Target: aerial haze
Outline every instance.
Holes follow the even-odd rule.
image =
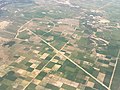
[[[0,0],[0,90],[120,90],[120,0]]]

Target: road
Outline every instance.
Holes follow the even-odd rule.
[[[119,50],[116,60],[116,61],[113,71],[109,85],[109,88],[111,88],[112,83],[116,69],[120,55],[120,50]]]
[[[39,73],[44,70],[47,65],[52,61],[57,54],[57,52],[52,58],[52,59],[48,61],[46,65],[44,65],[44,66],[40,71]],[[25,90],[28,86],[29,84],[33,82],[33,80],[37,77],[38,73],[25,87],[22,89]]]
[[[73,60],[66,56],[54,47],[49,43],[43,39],[41,38],[43,37],[40,37],[42,41],[52,48],[56,51],[67,59],[75,65],[84,72],[96,81],[108,90],[110,90],[110,88],[109,88],[104,84],[96,78],[91,74],[84,69],[73,61]],[[34,33],[33,31],[34,35],[37,35]]]
[[[26,25],[32,21],[34,19],[32,19],[28,21],[18,29],[15,37],[13,38],[16,39],[17,39],[17,35],[18,36],[21,29]]]
[[[66,56],[60,51],[58,50],[45,40],[41,37],[39,36],[40,39],[49,46],[57,52],[55,53],[58,53],[65,57],[65,58],[75,65],[85,73],[88,75],[100,84],[108,90],[110,90],[110,88],[108,87],[96,78],[91,74],[84,69],[73,61],[73,60]],[[34,19],[32,19],[26,23],[22,26],[20,27],[21,28],[17,30],[17,33],[15,38],[18,39],[17,36],[18,35],[19,35],[20,30],[27,24],[31,21]],[[53,56],[53,58],[40,70],[42,71],[45,67],[55,56]],[[33,78],[30,82],[23,90],[25,90],[30,83],[35,79]],[[30,30],[28,30],[36,36],[38,36],[38,35]],[[66,46],[66,44],[65,44],[60,50]]]
[[[107,7],[113,3],[114,2],[110,2],[108,3],[97,9],[97,10],[101,10],[105,8],[106,7]]]
[[[16,37],[19,35],[20,32],[27,30],[25,29],[21,30],[23,31],[20,30],[26,25],[30,23],[33,19],[31,19],[31,20],[27,22],[18,29],[16,34],[15,39],[20,39]],[[58,50],[55,50],[55,48],[53,49],[57,52],[56,53],[52,58],[50,61],[49,60],[45,66],[44,64],[44,66],[40,71],[39,73],[44,70],[44,69],[54,58],[59,52]],[[34,80],[37,75],[22,89],[25,90],[27,88],[30,83],[32,83],[33,79]],[[32,31],[28,29],[28,31],[35,35],[35,36],[39,36],[33,32]],[[64,44],[62,48],[61,47],[60,51],[66,46],[69,41],[68,42]],[[43,34],[42,36],[43,36],[48,33],[52,31],[52,30],[51,28],[48,32]],[[55,25],[52,21],[51,24],[52,22],[54,26],[52,27],[55,27]],[[46,42],[45,41],[45,40],[42,39],[42,41]],[[39,38],[41,39],[40,36]]]

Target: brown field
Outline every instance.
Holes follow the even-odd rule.
[[[10,62],[8,50],[5,48],[1,46],[0,47],[0,66],[4,64],[6,64]]]
[[[70,32],[70,34],[74,32],[75,30],[75,29],[68,25],[59,25],[58,27],[54,27],[53,30],[54,31],[61,32],[65,32],[69,34]]]
[[[0,30],[5,29],[9,24],[9,22],[7,21],[3,21],[1,22],[0,23]]]
[[[68,18],[64,19],[60,19],[59,22],[63,22],[61,23],[71,25],[75,26],[79,26],[79,20],[71,19],[66,19]]]
[[[2,44],[4,42],[9,41],[9,39],[4,38],[0,37],[0,44]]]

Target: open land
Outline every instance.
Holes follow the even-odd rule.
[[[82,0],[26,0],[22,1],[18,0],[1,0],[0,3],[0,90],[119,90],[120,88],[120,68],[119,70],[120,62],[120,20],[119,22],[120,17],[119,12],[120,4],[120,0],[88,0],[90,1]]]

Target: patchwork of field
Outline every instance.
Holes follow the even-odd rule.
[[[91,0],[87,2],[84,0],[51,0],[49,1],[41,0],[41,3],[39,0],[35,0],[35,2],[31,4],[31,3],[27,4],[27,5],[19,3],[6,5],[8,6],[4,7],[9,10],[5,13],[9,12],[8,16],[2,16],[0,23],[0,90],[119,90],[119,83],[120,79],[119,75],[120,53],[120,39],[119,32],[120,34],[119,21],[115,17],[111,20],[112,14],[109,10],[109,7],[115,9],[111,3],[116,4],[112,0],[106,1]],[[119,7],[118,5],[115,7]]]

